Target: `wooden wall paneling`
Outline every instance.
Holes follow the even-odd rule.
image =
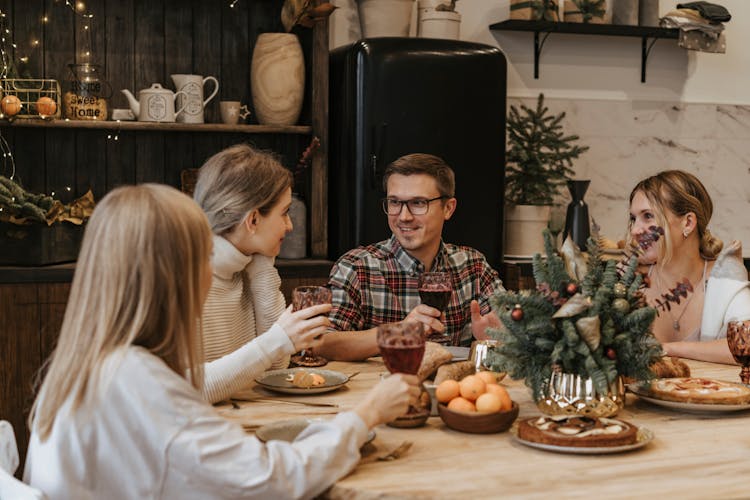
[[[308,218],[310,222],[309,229],[312,236],[310,240],[312,256],[323,258],[327,257],[327,231],[328,209],[327,197],[328,171],[327,167],[328,157],[328,127],[329,91],[328,86],[329,56],[328,19],[315,25],[313,29],[312,62],[312,121],[313,135],[320,139],[320,147],[312,161],[309,186],[311,199],[309,205],[313,206],[316,210],[311,210]]]
[[[86,2],[86,15],[91,17],[75,16],[75,36],[76,60],[83,63],[88,62],[99,66],[99,76],[102,81],[102,96],[110,102],[113,93],[106,74],[106,67],[107,57],[105,36],[106,32],[106,16],[104,2],[98,1]],[[75,186],[75,196],[81,196],[89,190],[93,192],[96,201],[101,199],[107,191],[107,181],[105,143],[109,131],[99,130],[76,132],[75,165],[76,169]],[[58,12],[70,12],[68,8]]]
[[[65,202],[75,193],[71,192],[75,186],[75,170],[76,166],[75,153],[76,133],[70,130],[56,129],[44,130],[46,162],[46,192],[53,193]],[[44,44],[44,54],[45,76],[64,82],[69,72],[68,65],[75,62],[75,15],[72,11],[54,5],[46,25]]]
[[[192,38],[194,21],[193,16],[193,10],[191,2],[182,2],[171,0],[166,2],[164,31],[165,43],[165,76],[168,80],[166,86],[176,90],[171,74],[193,74],[193,47]],[[181,182],[180,174],[183,169],[194,168],[192,134],[186,133],[171,133],[165,135],[165,183],[180,188]]]
[[[105,71],[107,79],[113,90],[112,98],[109,103],[111,108],[130,108],[121,90],[126,88],[135,94],[143,86],[136,88],[134,64],[135,66],[135,23],[134,19],[135,9],[134,0],[105,0],[106,17],[104,30],[105,34],[105,56],[106,64]]]
[[[133,0],[105,0],[106,17],[105,22],[105,54],[107,79],[113,91],[109,104],[111,109],[118,108],[130,109],[121,89],[127,89],[135,94],[139,90],[135,86],[134,56],[135,48],[135,24],[134,19],[135,9]],[[122,184],[131,184],[135,182],[135,133],[130,132],[115,134],[105,143],[106,171],[106,192]]]
[[[103,130],[81,130],[76,133],[75,142],[76,146],[75,153],[76,168],[75,189],[76,197],[84,195],[88,190],[92,191],[96,201],[100,200],[107,192],[107,172],[106,157],[103,153],[107,147],[109,131]]]
[[[39,310],[38,306],[37,285],[0,285],[0,318],[4,318],[0,325],[0,419],[6,419],[13,425],[22,466],[24,462],[28,443],[28,434],[25,420],[31,405],[31,386],[34,375],[40,364]]]
[[[41,14],[44,10],[43,2],[39,0],[33,0],[28,2],[17,2],[12,8],[13,12],[10,25],[13,35],[13,39],[17,46],[15,53],[15,58],[28,57],[28,63],[17,69],[23,70],[25,74],[17,76],[40,78],[44,77],[44,59],[43,55],[44,39],[44,32],[41,21]],[[43,138],[40,134],[19,131],[9,136],[13,137],[12,150],[16,164],[16,177],[28,191],[45,192],[44,152]],[[38,45],[32,45],[32,40],[40,41]]]
[[[101,66],[102,72],[100,75],[104,79],[104,68],[106,64],[106,43],[105,39],[106,29],[106,15],[104,2],[102,0],[85,2],[85,15],[94,17],[85,17],[82,15],[75,15],[75,32],[76,62],[95,64]],[[63,10],[56,6],[60,13],[65,12],[70,13],[69,9]]]
[[[40,358],[43,364],[48,359],[57,344],[71,287],[71,283],[48,283],[39,285],[38,292],[40,308]]]
[[[150,87],[154,83],[160,83],[163,87],[168,87],[165,65],[164,9],[165,5],[163,0],[135,0],[135,17],[138,21],[135,33],[135,80],[136,90]],[[164,133],[136,133],[135,171],[137,183],[146,182],[164,182],[165,177],[164,162],[165,154]]]
[[[220,64],[215,71],[219,71],[223,88],[222,94],[226,100],[239,100],[243,102],[248,102],[250,97],[250,75],[251,55],[248,40],[249,36],[248,29],[249,24],[248,9],[243,6],[240,9],[238,5],[231,9],[227,2],[220,2],[220,10],[222,14],[221,25],[221,59]]]
[[[218,95],[205,107],[205,122],[210,123],[220,123],[219,104],[220,99],[230,100],[229,94],[225,93],[224,82],[224,75],[220,74],[221,46],[222,31],[221,29],[222,9],[226,6],[226,2],[209,2],[201,0],[193,0],[193,31],[192,35],[193,53],[193,71],[204,76],[215,76],[219,81],[220,88]],[[195,164],[201,164],[206,157],[207,150],[195,149]],[[237,10],[243,2],[239,3],[233,10]]]

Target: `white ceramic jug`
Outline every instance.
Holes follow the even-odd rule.
[[[185,97],[180,97],[177,102],[178,107],[184,106],[184,112],[176,118],[178,122],[187,123],[204,123],[204,112],[205,106],[217,95],[219,88],[218,80],[212,76],[204,77],[200,75],[184,74],[173,74],[171,77],[178,92],[184,92]],[[204,101],[204,86],[207,81],[212,81],[214,84],[213,92]]]

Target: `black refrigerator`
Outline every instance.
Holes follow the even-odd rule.
[[[381,208],[383,170],[390,162],[403,155],[413,153],[429,153],[443,158],[455,170],[457,206],[454,216],[446,223],[443,235],[446,242],[471,246],[484,253],[492,266],[499,268],[502,261],[506,93],[506,58],[499,49],[481,44],[451,40],[412,38],[371,38],[332,51],[330,62],[329,169],[328,212],[329,258],[334,260],[350,249],[390,237],[387,219]]]

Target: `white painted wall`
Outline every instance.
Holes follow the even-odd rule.
[[[539,81],[533,78],[533,34],[520,32],[490,32],[488,25],[508,19],[510,0],[458,0],[457,9],[463,15],[460,38],[501,47],[508,59],[508,105],[533,105],[537,95],[543,91],[551,112],[567,112],[564,124],[567,132],[578,134],[590,150],[575,161],[576,178],[592,180],[586,199],[591,215],[596,218],[606,236],[619,240],[626,228],[629,192],[638,181],[665,169],[678,168],[694,173],[703,181],[714,201],[714,215],[709,227],[722,240],[740,239],[744,244],[744,256],[750,256],[750,124],[750,0],[717,0],[733,14],[733,20],[726,24],[727,53],[722,55],[687,51],[678,47],[676,40],[658,40],[650,54],[645,85],[640,82],[641,39],[634,38],[553,34],[547,39],[542,56]],[[342,7],[333,14],[331,37],[333,47],[359,39],[359,27],[355,0],[333,0]],[[660,0],[661,15],[679,2]]]
[[[719,0],[732,14],[733,20],[726,24],[727,53],[723,55],[694,52],[678,48],[676,40],[658,40],[654,46],[649,59],[646,84],[640,83],[640,65],[641,41],[635,38],[555,34],[549,36],[542,53],[539,80],[533,79],[533,33],[490,31],[488,26],[509,18],[510,0],[457,0],[457,11],[462,14],[461,39],[499,46],[505,53],[509,62],[508,97],[530,97],[542,92],[550,98],[671,101],[701,103],[750,104],[750,0]],[[332,0],[338,7],[331,19],[331,43],[334,48],[359,39],[356,0]],[[660,0],[660,14],[664,14],[679,2],[673,0]]]

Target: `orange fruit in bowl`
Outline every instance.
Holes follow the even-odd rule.
[[[459,396],[459,397],[454,398],[448,403],[447,407],[451,410],[455,411],[470,412],[476,412],[476,408],[474,404],[470,401],[464,398]]]
[[[497,377],[493,372],[487,371],[481,371],[477,373],[474,375],[481,379],[487,384],[496,384],[497,382]]]
[[[486,389],[487,393],[496,395],[499,399],[501,403],[501,407],[499,411],[509,411],[512,407],[512,401],[506,389],[502,386],[498,384],[487,384]]]
[[[502,402],[499,396],[493,393],[487,392],[478,397],[475,403],[476,408],[478,413],[496,413],[501,411],[502,406]]]
[[[447,403],[460,395],[460,389],[459,382],[455,380],[449,379],[445,380],[438,385],[435,390],[435,396],[438,401],[442,403]]]
[[[480,378],[474,375],[470,375],[463,378],[459,383],[461,396],[470,401],[475,401],[479,396],[485,392],[486,388],[486,383]]]

